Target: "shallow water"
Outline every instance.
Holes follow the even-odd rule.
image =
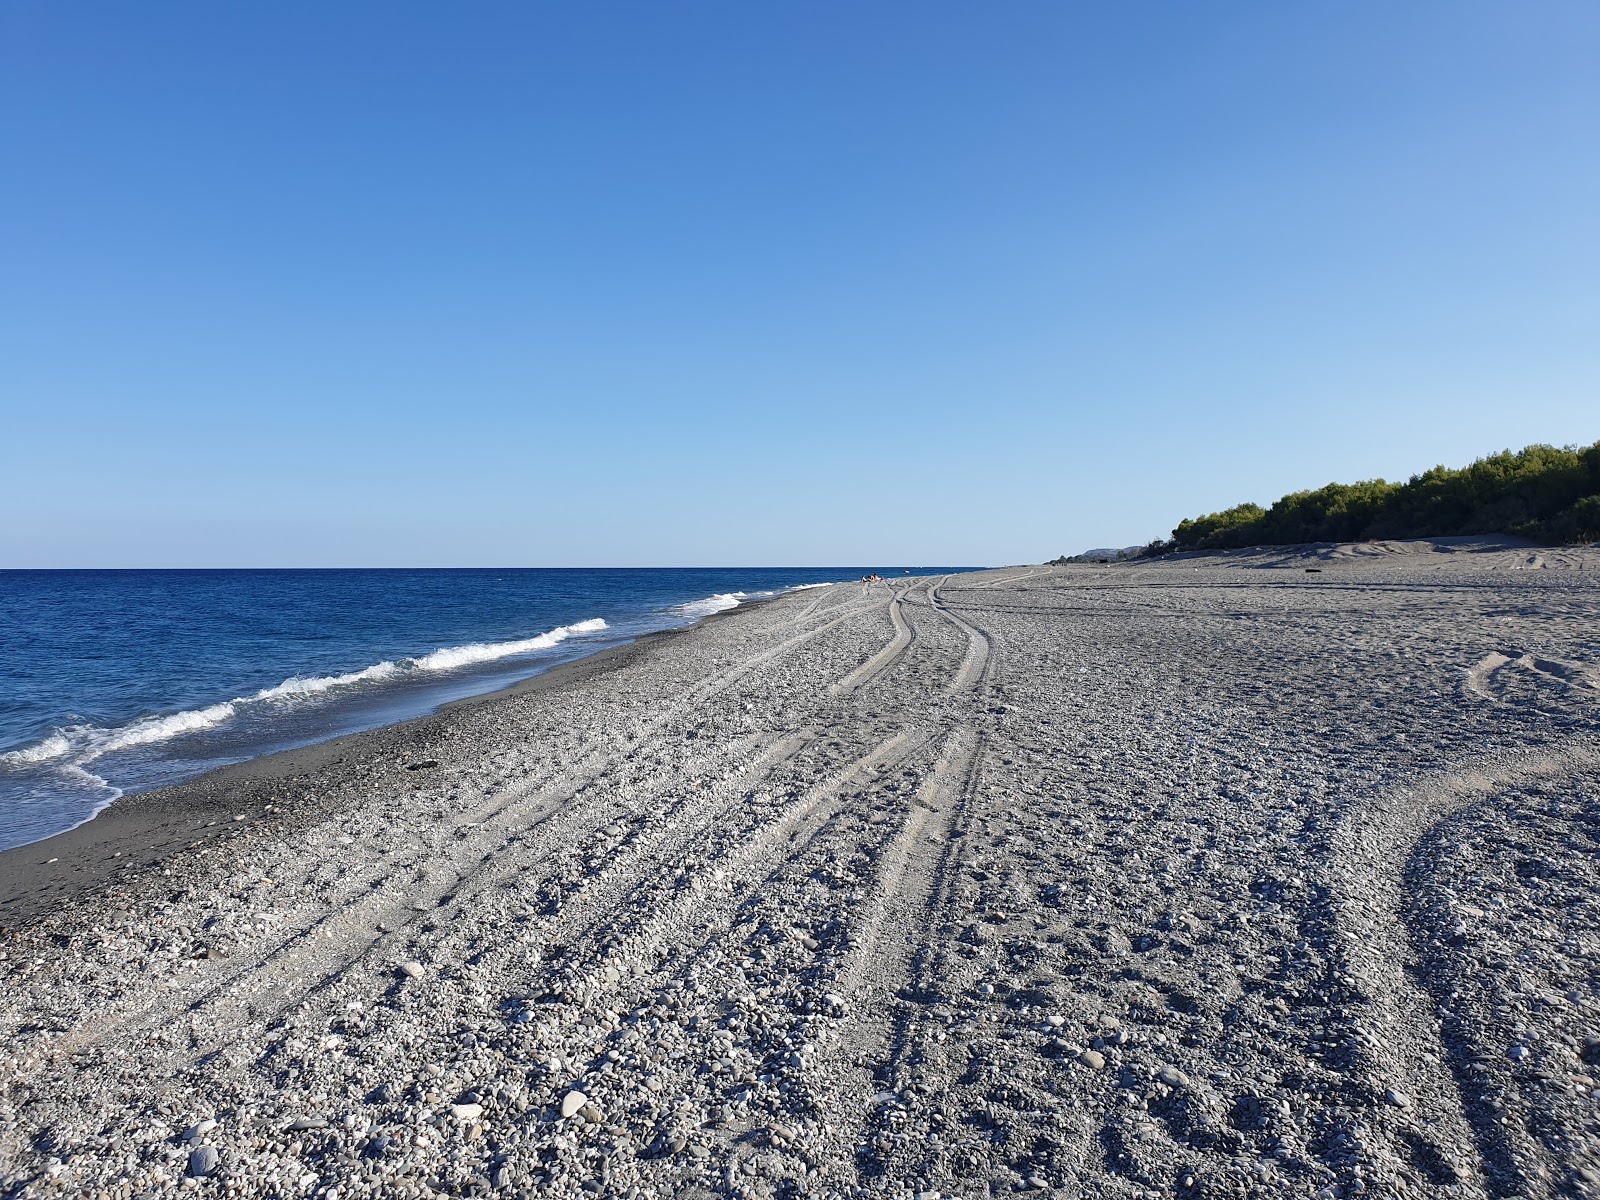
[[[123,571],[0,571],[0,848],[26,843],[83,822],[119,794],[177,782],[231,762],[421,715],[451,700],[492,690],[566,660],[797,586],[907,570],[902,567],[820,567],[808,568]],[[910,568],[917,574],[950,568]]]

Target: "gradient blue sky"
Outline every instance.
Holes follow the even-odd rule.
[[[1394,477],[1512,445],[1600,439],[1600,12],[1594,3],[1185,3],[93,4],[10,0],[0,7],[0,566],[732,564],[1027,561],[1164,534],[1180,517],[1335,479]]]

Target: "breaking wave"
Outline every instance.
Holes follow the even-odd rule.
[[[698,618],[729,610],[738,607],[741,601],[749,597],[749,593],[738,592],[719,594],[675,606],[673,611],[683,616]]]
[[[74,769],[114,752],[165,741],[181,735],[213,728],[237,716],[241,709],[261,705],[280,705],[419,673],[441,672],[552,648],[571,637],[606,630],[606,621],[595,618],[557,628],[531,638],[495,643],[474,643],[440,649],[419,657],[380,662],[358,671],[335,675],[292,678],[248,696],[196,709],[142,718],[111,730],[87,724],[60,729],[35,744],[0,755],[0,764],[16,768],[70,760]]]
[[[46,762],[63,756],[70,752],[72,746],[64,735],[57,733],[31,746],[0,755],[0,761],[20,765]]]

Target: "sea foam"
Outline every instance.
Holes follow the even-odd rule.
[[[415,660],[410,660],[411,669],[431,671],[447,670],[550,648],[575,635],[602,631],[608,626],[603,619],[594,618],[556,629],[528,639],[495,643],[477,643],[442,649]]]
[[[162,742],[181,735],[211,729],[239,715],[240,711],[262,704],[280,705],[313,699],[335,691],[380,683],[413,673],[440,672],[549,649],[574,636],[602,631],[608,627],[604,619],[594,618],[554,629],[530,638],[494,643],[475,643],[442,648],[420,657],[381,662],[355,672],[317,677],[293,677],[257,693],[197,709],[146,717],[113,729],[84,725],[60,729],[35,744],[0,755],[0,764],[18,769],[70,758],[72,768],[82,774],[81,766],[111,753]],[[103,785],[97,776],[89,776]]]
[[[750,594],[743,592],[719,594],[675,606],[673,611],[683,616],[699,618],[736,608]]]
[[[0,763],[19,766],[41,763],[65,756],[71,752],[72,747],[67,737],[58,732],[32,745],[0,755]]]

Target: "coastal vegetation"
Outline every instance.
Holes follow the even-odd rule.
[[[1437,466],[1400,484],[1376,479],[1289,493],[1266,507],[1250,502],[1184,521],[1173,530],[1170,541],[1158,541],[1145,548],[1144,554],[1271,545],[1507,533],[1547,544],[1567,544],[1600,540],[1600,441],[1586,447],[1558,447],[1540,444],[1489,455],[1461,468]]]

